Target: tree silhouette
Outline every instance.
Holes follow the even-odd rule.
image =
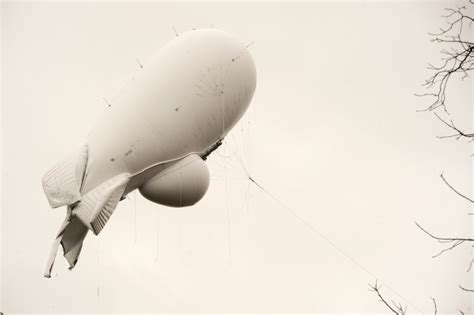
[[[458,127],[450,117],[451,110],[455,110],[455,106],[449,103],[448,92],[448,87],[461,82],[470,77],[471,73],[474,69],[474,41],[471,29],[474,19],[472,11],[474,7],[474,0],[468,0],[467,5],[454,8],[446,8],[443,16],[444,24],[437,33],[430,33],[431,41],[441,46],[441,61],[436,65],[428,63],[428,69],[432,71],[432,75],[424,81],[422,86],[426,91],[421,94],[415,94],[416,96],[430,99],[429,105],[421,111],[430,112],[449,130],[449,134],[437,137],[441,139],[464,139],[469,143],[474,140],[474,133]],[[439,236],[430,232],[415,221],[416,226],[427,235],[438,242],[447,246],[432,257],[435,258],[464,244],[474,244],[474,238],[453,236]],[[379,300],[391,312],[398,315],[406,315],[407,307],[394,301],[388,301],[381,292],[381,287],[376,281],[375,284],[369,284],[370,290],[376,294]],[[441,180],[456,194],[473,205],[474,200],[458,189],[447,180],[443,173],[440,173]],[[431,298],[434,308],[434,315],[438,312],[436,300]],[[459,285],[460,290],[474,293],[474,289],[470,289]],[[466,271],[470,272],[474,263],[472,258]],[[465,313],[459,310],[460,315]]]

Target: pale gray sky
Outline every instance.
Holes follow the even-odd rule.
[[[409,301],[409,311],[431,312],[431,296],[436,298],[440,312],[472,311],[470,294],[459,291],[458,283],[471,287],[471,274],[466,273],[471,253],[468,245],[435,259],[430,258],[442,248],[415,228],[415,220],[441,235],[471,235],[470,206],[446,187],[438,177],[441,171],[463,191],[471,192],[471,152],[468,144],[435,138],[448,132],[430,113],[415,113],[428,102],[413,96],[428,73],[425,69],[426,62],[439,60],[438,47],[429,41],[427,32],[439,29],[444,6],[455,2],[382,3],[230,3],[169,4],[163,3],[2,4],[2,257],[0,310],[7,314],[23,312],[315,312],[386,312],[366,284],[375,279],[306,227],[273,199],[246,181],[237,159],[240,155],[255,180],[374,275]],[[134,193],[121,204],[100,237],[88,236],[76,269],[68,272],[65,260],[59,254],[52,279],[43,279],[43,270],[52,243],[66,209],[50,209],[41,187],[42,173],[79,145],[106,105],[103,98],[111,100],[139,68],[135,58],[144,61],[174,36],[173,25],[178,32],[212,25],[250,43],[257,69],[257,90],[248,112],[226,141],[226,145],[210,158],[211,182],[207,196],[193,208],[175,209],[155,205]],[[471,97],[467,80],[463,88],[450,90],[454,118],[460,126],[471,127]],[[387,297],[407,303],[386,287]],[[229,235],[227,229],[226,208],[229,216]]]

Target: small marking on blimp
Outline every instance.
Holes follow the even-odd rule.
[[[113,162],[114,162],[115,158],[111,158],[110,161]]]
[[[123,155],[127,156],[133,152],[133,151],[134,150],[130,149]]]
[[[108,107],[111,107],[111,103],[109,102],[107,102],[109,101],[105,98],[102,99],[107,103]]]
[[[136,62],[137,62],[140,68],[143,68],[143,66],[140,62],[138,58],[136,58]]]
[[[172,28],[177,38],[179,35],[174,26],[172,26]]]

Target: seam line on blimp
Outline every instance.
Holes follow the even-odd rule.
[[[222,138],[219,138],[218,140],[214,142],[211,146],[202,151],[196,151],[188,153],[182,156],[177,158],[159,162],[142,169],[134,174],[130,175],[130,177],[133,177],[139,175],[148,170],[154,167],[165,164],[177,161],[187,157],[193,154],[199,155],[202,160],[201,154],[207,151],[207,149],[211,147],[220,141],[222,141]],[[189,162],[177,169],[162,175],[163,176],[167,174],[169,174],[182,168],[183,167],[188,165],[198,160],[192,160],[194,161]]]

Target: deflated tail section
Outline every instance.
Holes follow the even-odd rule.
[[[54,242],[49,256],[44,275],[45,277],[50,278],[52,270],[60,243],[62,245],[64,256],[68,262],[71,270],[75,266],[82,248],[82,245],[88,230],[77,218],[72,215],[71,207],[68,206],[68,212],[66,218],[61,227]]]
[[[108,180],[85,194],[81,193],[88,160],[88,148],[85,144],[78,152],[65,159],[46,173],[42,180],[44,191],[52,208],[67,205],[67,215],[58,232],[49,257],[44,275],[49,278],[52,270],[59,245],[62,245],[64,256],[68,262],[71,270],[76,265],[85,238],[89,229],[97,236],[105,226],[118,204],[130,179],[130,174],[126,173],[120,174]]]
[[[54,243],[46,266],[45,277],[50,277],[51,272],[60,243],[63,248],[64,256],[68,262],[71,270],[76,264],[81,251],[83,242],[89,230],[93,231],[94,235],[98,235],[103,229],[116,208],[130,179],[130,174],[123,173],[107,181],[81,197],[80,201],[72,205],[68,206],[66,218],[61,227]]]
[[[61,245],[62,245],[64,257],[65,257],[69,264],[69,268],[72,269],[76,264],[80,253],[82,248],[83,242],[88,232],[87,227],[82,224],[76,217],[72,217],[72,218],[69,224],[62,235]]]
[[[80,203],[74,208],[73,213],[85,226],[94,232],[97,236],[104,227],[113,213],[122,196],[125,189],[130,179],[130,174],[126,173],[122,173],[108,180],[83,196]]]
[[[62,235],[69,224],[70,222],[71,216],[71,212],[70,207],[68,207],[66,219],[65,219],[58,232],[55,242],[54,242],[49,255],[44,276],[48,278],[50,278],[56,255],[59,245],[62,239]]]

